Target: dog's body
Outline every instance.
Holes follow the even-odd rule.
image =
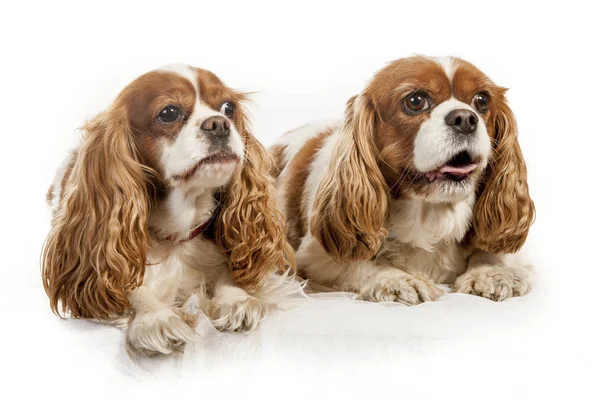
[[[523,264],[512,264],[505,255],[520,249],[533,216],[533,205],[528,197],[524,165],[516,141],[516,128],[510,112],[503,99],[503,92],[470,64],[454,59],[435,60],[417,57],[397,61],[381,71],[360,95],[350,100],[345,121],[308,124],[281,137],[271,149],[277,165],[271,172],[277,177],[278,205],[285,215],[288,238],[295,249],[298,268],[306,278],[337,289],[355,292],[363,299],[374,301],[395,301],[412,304],[435,299],[443,293],[434,284],[453,284],[455,291],[476,294],[496,300],[523,294],[529,289],[529,269]],[[466,133],[454,126],[458,119],[448,120],[450,113],[464,113],[475,121]],[[489,103],[476,114],[470,98],[483,102],[479,93],[484,93]],[[423,110],[404,110],[401,98],[409,99]],[[486,124],[476,124],[481,118]]]
[[[234,331],[252,329],[270,311],[281,305],[290,294],[297,289],[286,276],[274,275],[293,265],[293,256],[285,239],[282,217],[275,208],[270,180],[267,174],[270,158],[249,131],[242,106],[245,96],[228,88],[211,72],[176,64],[141,76],[124,89],[110,109],[85,125],[82,143],[68,158],[48,193],[48,199],[53,208],[52,228],[44,250],[43,268],[44,284],[54,312],[61,308],[73,316],[107,321],[124,320],[127,324],[126,342],[130,350],[146,354],[169,353],[194,338],[194,318],[201,309],[212,319],[217,328]]]

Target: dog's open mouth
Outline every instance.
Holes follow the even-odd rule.
[[[197,163],[191,168],[181,174],[173,175],[172,178],[176,180],[186,180],[193,176],[194,174],[201,166],[208,165],[235,163],[240,162],[240,157],[229,150],[225,152],[220,152],[214,153],[204,158]]]
[[[469,177],[473,171],[479,166],[467,151],[462,151],[456,155],[440,168],[436,170],[425,173],[426,178],[429,182],[433,182],[439,180],[449,179],[455,181],[461,181]]]

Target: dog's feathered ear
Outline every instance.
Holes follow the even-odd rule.
[[[97,117],[85,126],[83,142],[72,160],[72,166],[65,177],[58,208],[53,216],[51,231],[46,241],[42,259],[43,285],[49,297],[53,311],[59,314],[68,311],[72,317],[104,319],[122,312],[129,306],[127,293],[141,285],[144,274],[147,242],[146,231],[146,221],[149,207],[144,168],[137,160],[136,152],[127,117],[114,109]]]
[[[495,115],[491,116],[493,122],[494,136],[492,151],[485,181],[474,210],[472,244],[478,249],[492,253],[513,253],[519,250],[525,242],[529,229],[533,221],[535,212],[534,204],[529,195],[526,165],[517,138],[517,125],[514,115],[506,102],[503,90],[495,101],[498,101]]]
[[[326,251],[336,260],[360,260],[372,258],[379,249],[382,240],[387,234],[385,226],[388,215],[389,191],[378,164],[378,158],[374,141],[374,130],[376,113],[372,104],[363,94],[349,100],[343,125],[339,131],[340,136],[332,155],[332,162],[318,188],[313,208],[310,226],[312,235],[316,237]]]
[[[241,107],[239,107],[235,119],[235,124],[245,143],[245,158],[225,193],[222,194],[222,209],[216,223],[216,241],[228,258],[232,279],[242,287],[250,292],[255,292],[261,288],[269,272],[295,269],[295,260],[293,251],[286,238],[283,216],[277,209],[275,203],[275,193],[272,180],[269,176],[272,161],[265,149],[248,129],[248,121]]]

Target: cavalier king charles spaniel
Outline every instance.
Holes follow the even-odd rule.
[[[518,142],[515,118],[505,99],[506,89],[498,86],[472,64],[457,58],[430,58],[418,56],[394,61],[377,73],[362,92],[349,100],[343,122],[311,123],[285,134],[271,149],[276,162],[271,172],[277,179],[278,205],[285,215],[288,239],[296,251],[297,268],[309,279],[339,290],[355,292],[359,299],[371,301],[393,301],[411,305],[435,299],[443,294],[437,284],[450,284],[456,292],[473,294],[498,301],[525,294],[529,289],[530,270],[528,265],[512,261],[508,254],[517,252],[523,245],[534,216],[534,205],[529,195],[525,163]]]
[[[227,87],[212,72],[183,65],[172,65],[142,75],[123,90],[110,108],[84,125],[81,144],[66,160],[48,194],[53,210],[52,226],[43,251],[43,283],[54,312],[68,313],[71,317],[124,322],[126,326],[126,343],[129,350],[144,354],[169,353],[196,337],[193,328],[195,315],[202,309],[219,329],[236,331],[250,329],[295,290],[290,275],[274,273],[294,269],[293,251],[286,239],[282,215],[275,207],[268,153],[249,131],[247,115],[242,107],[246,96]]]

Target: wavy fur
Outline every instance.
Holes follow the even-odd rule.
[[[493,119],[495,134],[493,142],[493,152],[488,169],[488,175],[481,193],[475,206],[473,217],[473,229],[474,233],[473,242],[476,248],[492,253],[513,253],[519,250],[525,242],[530,227],[534,220],[535,210],[534,204],[529,195],[526,165],[517,138],[517,126],[515,117],[506,102],[502,93],[498,106],[497,112]]]
[[[369,259],[375,255],[387,233],[385,226],[388,216],[389,191],[378,164],[378,158],[374,142],[375,111],[368,99],[362,95],[349,100],[343,125],[339,132],[340,137],[332,156],[339,163],[331,163],[325,176],[318,188],[310,225],[311,231],[325,249],[336,261]]]
[[[126,115],[116,107],[106,113],[100,115],[86,125],[82,146],[76,154],[73,167],[65,179],[58,210],[53,217],[51,231],[46,241],[42,259],[43,285],[49,297],[52,310],[59,315],[69,312],[71,317],[104,319],[124,311],[130,305],[126,294],[141,285],[145,267],[145,258],[147,242],[146,221],[149,209],[144,166],[138,162],[132,137]]]
[[[223,209],[218,220],[216,230],[216,241],[228,257],[232,280],[253,294],[263,286],[269,272],[276,271],[284,271],[290,267],[295,270],[294,253],[286,238],[282,214],[277,210],[275,204],[273,183],[268,174],[272,166],[272,161],[265,149],[256,139],[249,130],[245,114],[240,112],[237,117],[236,125],[245,139],[246,154],[243,166],[237,173],[223,197]]]

